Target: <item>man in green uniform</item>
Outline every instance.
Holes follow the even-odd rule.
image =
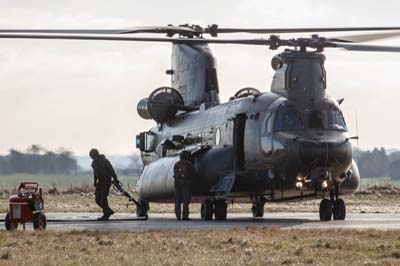
[[[89,154],[93,161],[91,165],[93,169],[94,175],[95,196],[95,200],[98,205],[102,208],[103,212],[103,216],[97,219],[103,221],[107,221],[110,216],[114,214],[114,211],[109,207],[108,203],[108,199],[109,192],[112,182],[119,182],[116,174],[110,162],[103,154],[99,154],[99,151],[96,149],[92,149]]]
[[[187,151],[183,151],[180,156],[180,160],[174,164],[174,176],[175,198],[175,212],[177,220],[189,220],[189,206],[191,198],[191,182],[194,178],[195,172],[193,164],[190,158],[191,154]],[[181,213],[181,205],[183,205],[183,209]]]

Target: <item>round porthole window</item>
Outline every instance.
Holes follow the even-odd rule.
[[[216,131],[215,136],[215,145],[218,145],[216,146],[220,145],[221,141],[221,131],[219,127]]]

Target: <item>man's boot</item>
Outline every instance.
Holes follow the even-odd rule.
[[[175,208],[175,213],[177,220],[181,220],[181,212],[180,208]]]

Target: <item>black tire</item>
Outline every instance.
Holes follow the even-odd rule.
[[[203,221],[207,221],[212,220],[213,216],[214,210],[213,202],[210,200],[204,200],[201,205],[201,218]]]
[[[214,212],[215,216],[215,220],[226,220],[227,218],[227,205],[225,201],[226,200],[217,200],[215,203],[215,207]]]
[[[144,218],[146,221],[148,218],[148,214],[149,206],[148,202],[140,199],[137,206],[136,207],[136,214],[138,218]]]
[[[323,221],[330,221],[332,217],[332,201],[328,199],[323,199],[320,204],[319,211],[320,220]]]
[[[333,219],[336,220],[345,220],[346,214],[346,209],[345,202],[341,199],[337,199],[333,204]]]
[[[7,231],[9,231],[14,230],[18,228],[18,223],[12,222],[11,221],[9,213],[7,213],[5,219],[5,227]]]
[[[47,221],[46,217],[42,212],[38,212],[33,215],[33,224],[34,230],[45,230],[47,225]]]
[[[253,218],[263,217],[264,215],[264,205],[262,204],[253,204],[252,209],[251,207]]]

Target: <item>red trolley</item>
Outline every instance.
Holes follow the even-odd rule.
[[[10,207],[9,211],[6,215],[5,220],[5,226],[7,230],[17,229],[18,224],[23,224],[25,230],[25,223],[32,222],[35,230],[45,230],[47,222],[46,217],[43,212],[44,207],[44,203],[42,195],[42,190],[37,182],[22,182],[18,188],[18,194],[14,195],[10,197]]]

